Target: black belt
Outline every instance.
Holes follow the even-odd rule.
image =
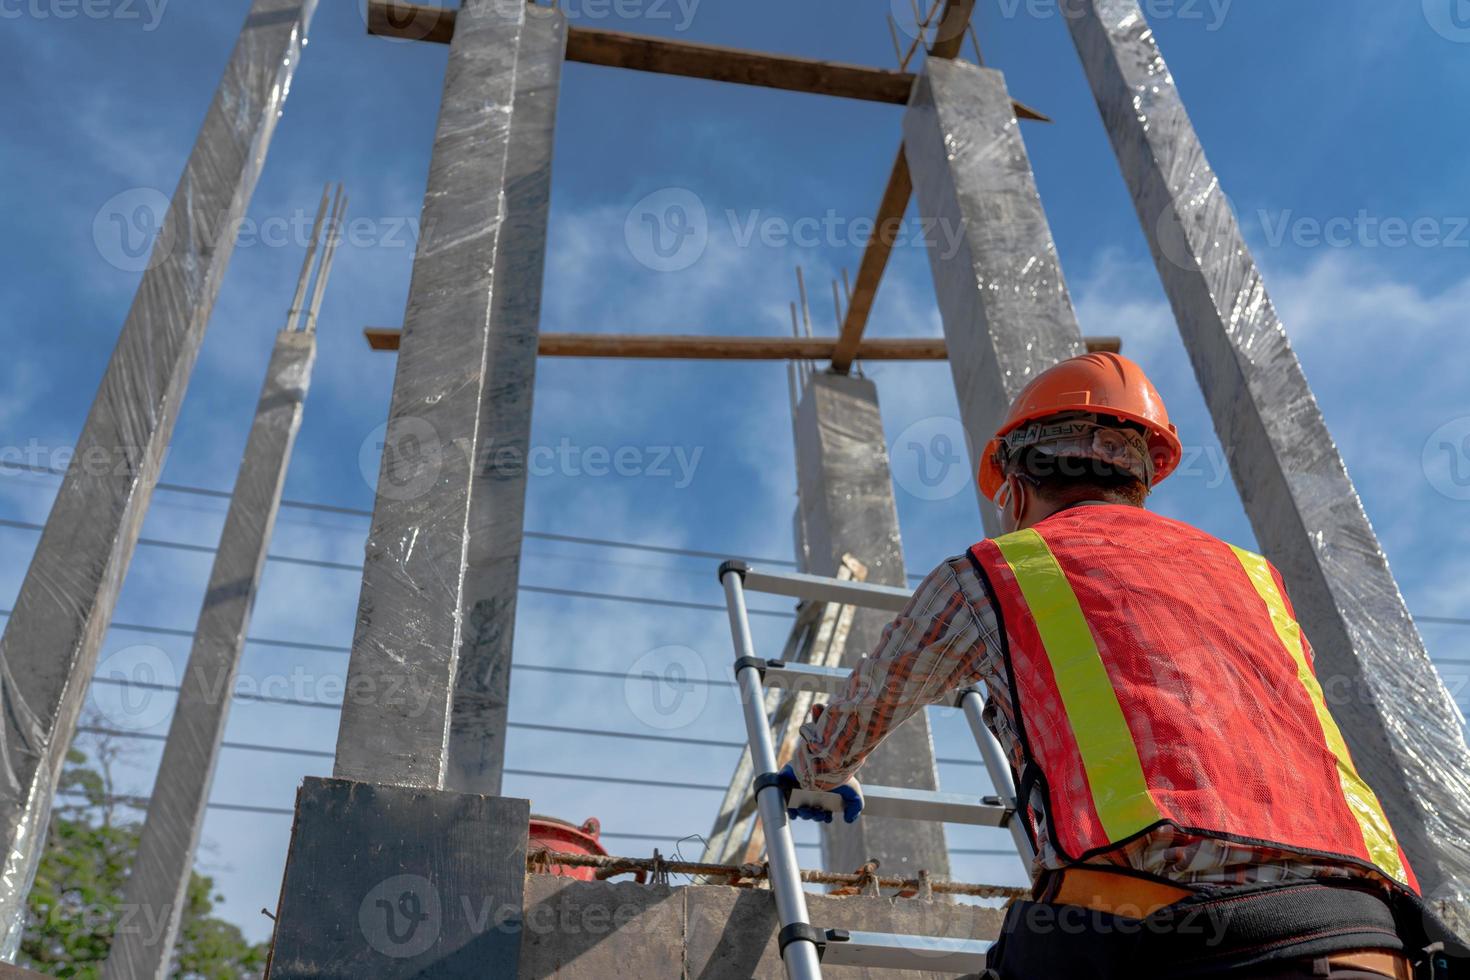
[[[1470,977],[1469,953],[1421,902],[1407,894],[1388,896],[1353,883],[1304,882],[1288,884],[1251,885],[1188,898],[1139,921],[1079,907],[1020,901],[1011,906],[989,963],[1001,979],[1044,977],[1149,977],[1177,980],[1363,949],[1402,951],[1417,964],[1419,977],[1447,980]]]

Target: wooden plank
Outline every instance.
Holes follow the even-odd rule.
[[[858,358],[864,330],[912,193],[912,183],[904,147],[900,145],[888,182],[879,206],[873,234],[865,249],[839,337],[832,358],[832,369],[839,373],[848,373],[854,360]]]
[[[904,147],[901,143],[875,219],[875,234],[867,243],[832,362],[832,371],[847,374],[858,353],[864,331],[893,247],[893,238],[900,226],[912,195],[913,187]],[[938,37],[930,51],[932,58],[954,59],[959,53],[974,10],[974,0],[947,0],[941,15]]]
[[[634,335],[626,334],[542,333],[538,348],[541,356],[572,357],[714,360],[830,360],[839,342],[832,338],[730,337],[699,335]],[[871,361],[942,361],[948,359],[944,338],[865,339],[858,348],[857,359]],[[398,351],[401,330],[369,327],[363,331],[371,350],[386,352]],[[1087,337],[1088,350],[1095,352],[1120,352],[1122,339],[1116,337]]]
[[[567,59],[572,62],[900,105],[906,104],[915,79],[913,73],[709,45],[574,26],[569,30]],[[373,35],[448,44],[453,35],[458,10],[390,0],[371,0],[368,7],[368,30]],[[1017,101],[1017,117],[1037,121],[1050,121],[1041,113]]]

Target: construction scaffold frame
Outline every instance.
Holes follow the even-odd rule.
[[[516,902],[525,859],[523,802],[495,798],[501,777],[526,480],[491,481],[471,464],[486,441],[522,446],[528,437],[537,356],[596,356],[830,359],[829,370],[804,374],[797,438],[810,440],[796,535],[800,568],[831,575],[845,553],[870,569],[870,588],[900,589],[905,580],[875,388],[853,372],[860,358],[948,359],[966,432],[989,433],[1022,385],[1061,358],[1113,344],[1081,334],[1018,123],[1047,117],[1013,98],[1000,71],[959,60],[975,0],[937,0],[897,71],[572,27],[555,7],[463,0],[458,8],[367,0],[370,33],[450,45],[444,91],[403,332],[370,332],[376,349],[400,349],[387,441],[424,422],[442,444],[470,448],[411,464],[384,456],[348,682],[387,692],[386,678],[407,669],[428,710],[413,714],[381,697],[344,706],[332,779],[304,786],[281,909],[290,962],[310,962],[313,922],[351,914],[332,901],[309,901],[343,853],[364,858],[363,875],[416,860],[424,878],[491,874],[504,901]],[[759,339],[542,334],[539,310],[561,69],[566,61],[902,106],[902,138],[877,209],[876,228],[894,228],[914,199],[921,217],[965,229],[956,251],[929,254],[944,337],[914,343],[863,338],[895,239],[882,231],[867,244],[852,285],[836,298],[838,336]],[[1457,707],[1436,673],[1138,0],[1076,0],[1066,20],[1261,550],[1282,572],[1317,651],[1319,675],[1365,693],[1332,706],[1360,771],[1377,792],[1429,897],[1461,931],[1470,931],[1470,760]],[[13,959],[56,785],[232,247],[231,228],[248,205],[304,46],[317,0],[255,0],[201,131],[0,643],[5,713],[0,800],[0,955]],[[442,831],[457,819],[505,845],[502,865],[449,867],[405,844],[372,867],[370,842],[407,813]],[[865,451],[868,511],[817,498]],[[843,404],[864,415],[865,435],[834,455],[826,441]],[[768,845],[785,849],[774,804],[761,803]],[[100,478],[80,466],[95,451],[122,463]],[[948,858],[918,837],[903,845],[926,864]],[[438,963],[432,947],[394,965],[403,972]],[[882,543],[855,532],[867,514],[885,521]],[[740,686],[760,695],[757,670],[747,668]],[[408,482],[426,487],[411,500],[391,490]],[[855,627],[842,660],[848,662],[866,627]],[[980,516],[993,531],[995,510],[981,499]]]

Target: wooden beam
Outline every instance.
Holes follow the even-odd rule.
[[[912,193],[912,183],[904,147],[900,145],[888,182],[879,206],[873,234],[865,249],[832,358],[832,369],[839,373],[847,374],[858,355],[864,330]]]
[[[541,356],[568,357],[719,360],[831,360],[838,343],[835,338],[798,338],[786,337],[561,333],[542,333],[538,348]],[[941,361],[948,358],[944,338],[865,339],[859,348],[858,359],[869,361]],[[397,351],[402,331],[387,328],[365,328],[364,335],[374,351]],[[1122,340],[1116,337],[1088,338],[1088,350],[1119,352]]]
[[[846,374],[858,356],[863,333],[892,250],[895,236],[900,227],[913,190],[905,149],[901,143],[875,219],[875,233],[865,248],[832,361],[833,372]],[[929,54],[934,57],[952,59],[959,54],[974,10],[975,0],[946,0],[940,19],[939,34]]]
[[[899,105],[907,104],[915,77],[913,73],[678,41],[613,31],[572,27],[568,36],[567,59],[574,62]],[[368,7],[368,33],[381,36],[448,44],[453,35],[458,10],[390,0],[371,0]],[[1018,118],[1049,122],[1045,115],[1017,101]]]

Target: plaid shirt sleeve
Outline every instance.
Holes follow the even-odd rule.
[[[845,691],[824,706],[814,706],[809,722],[801,727],[801,739],[791,764],[803,787],[829,790],[849,779],[890,732],[924,707],[942,700],[947,694],[984,680],[990,689],[1004,667],[994,618],[987,599],[978,610],[973,602],[975,572],[966,555],[945,561],[925,579],[901,614],[886,627],[875,650],[855,665]]]

